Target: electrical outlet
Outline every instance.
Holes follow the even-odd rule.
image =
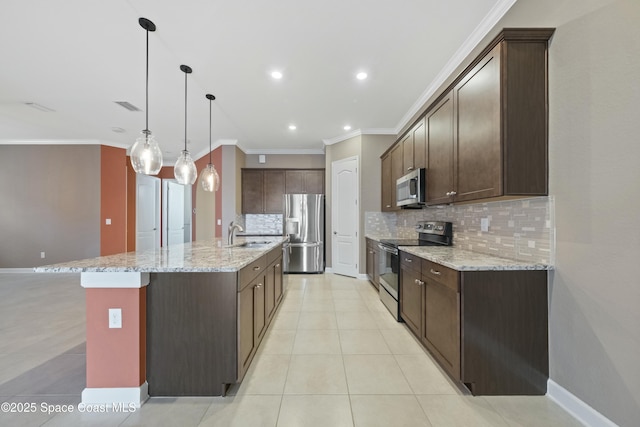
[[[217,219],[217,225],[223,225],[221,223],[221,219]]]
[[[107,218],[105,222],[106,222],[106,225],[111,225],[111,219],[109,218]]]
[[[488,232],[489,230],[489,219],[487,218],[481,218],[481,231],[484,232]]]
[[[122,328],[122,309],[120,308],[110,308],[108,309],[109,317],[109,328]]]
[[[44,259],[45,257],[45,253],[44,251],[40,253],[41,259]]]

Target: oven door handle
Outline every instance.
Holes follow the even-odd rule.
[[[394,248],[390,248],[381,244],[378,244],[378,248],[386,252],[390,253],[394,255],[398,255],[398,250]]]

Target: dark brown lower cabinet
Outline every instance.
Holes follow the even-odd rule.
[[[283,290],[280,246],[237,272],[193,273],[152,273],[147,291],[146,345],[147,355],[147,379],[150,396],[214,396],[225,395],[228,385],[242,381],[282,297]]]
[[[423,259],[419,265],[416,256],[400,252],[401,263],[400,284],[401,316],[409,328],[453,379],[463,384],[475,395],[545,395],[548,376],[548,332],[547,272],[534,270],[500,271],[457,271]]]

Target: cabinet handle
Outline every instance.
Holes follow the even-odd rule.
[[[424,282],[418,279],[415,279],[414,282],[418,285],[420,286],[424,285]]]
[[[453,191],[449,194],[452,196],[456,195],[458,193],[455,191]]]
[[[261,282],[260,284],[255,285],[255,288],[261,288],[262,286]]]
[[[435,275],[441,275],[441,272],[439,271],[433,270],[435,269],[430,269],[430,272]]]
[[[276,268],[280,267],[280,264],[279,263],[275,265]]]
[[[260,267],[259,266],[255,266],[254,265],[253,270],[256,271],[260,270]]]
[[[391,205],[386,205],[386,208],[391,208]]]
[[[413,167],[409,167],[408,166],[407,171],[410,171],[414,169]]]
[[[406,258],[405,257],[404,261],[407,262],[411,263],[412,261],[412,259]]]

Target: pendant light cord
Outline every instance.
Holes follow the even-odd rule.
[[[211,155],[211,149],[212,129],[212,101],[213,100],[209,99],[210,103],[210,119],[209,138],[209,149],[210,147],[209,156],[209,164],[212,164]]]
[[[184,146],[185,151],[187,151],[187,74],[185,71],[185,141]]]
[[[146,119],[144,132],[149,133],[148,124],[148,104],[149,78],[148,80],[149,72],[149,31],[147,28],[146,33],[146,100],[145,113]]]

